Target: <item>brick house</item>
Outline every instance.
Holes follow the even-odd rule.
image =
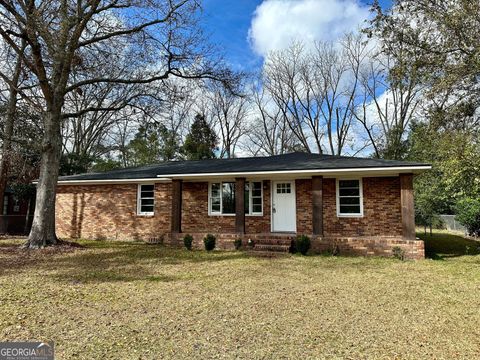
[[[241,238],[245,244],[250,240],[258,251],[286,251],[292,239],[298,234],[305,234],[311,237],[313,251],[335,251],[341,254],[390,255],[394,247],[401,247],[409,258],[424,258],[423,242],[415,238],[413,198],[413,176],[431,167],[420,163],[300,153],[292,153],[268,157],[182,161],[105,172],[60,177],[58,184],[56,207],[57,235],[63,238],[79,238],[152,241],[181,245],[184,234],[192,234],[197,247],[202,246],[202,239],[208,233],[215,234],[218,248],[233,248],[234,239]]]

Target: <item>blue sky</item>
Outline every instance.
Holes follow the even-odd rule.
[[[211,42],[222,49],[228,62],[236,69],[249,71],[261,67],[263,56],[267,51],[278,47],[287,35],[282,35],[293,31],[298,36],[320,40],[334,40],[335,32],[350,30],[355,30],[354,24],[365,17],[371,0],[250,0],[203,0],[204,9],[203,20],[205,30]],[[381,5],[387,7],[391,5],[391,0],[381,0]],[[249,41],[249,31],[252,26],[252,20],[255,20],[252,36]],[[254,15],[258,7],[259,11],[255,17]],[[292,15],[299,9],[297,16]],[[351,10],[349,14],[338,14],[342,12],[347,13]]]

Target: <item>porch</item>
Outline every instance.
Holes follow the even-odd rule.
[[[394,246],[406,247],[414,255],[424,249],[415,240],[413,202],[413,174],[402,174],[394,178],[364,178],[363,197],[365,212],[361,217],[339,217],[336,212],[335,179],[313,176],[307,179],[297,179],[281,181],[262,179],[262,215],[246,214],[245,205],[246,197],[243,190],[251,179],[238,177],[229,181],[234,184],[235,191],[234,202],[234,214],[211,214],[210,182],[196,182],[173,179],[171,186],[172,201],[171,212],[171,241],[181,246],[183,237],[187,234],[194,236],[194,244],[199,248],[203,248],[203,239],[209,232],[217,237],[217,247],[225,249],[233,249],[235,239],[242,239],[244,248],[248,248],[249,239],[260,251],[271,251],[288,252],[291,243],[299,233],[307,235],[312,239],[312,250],[319,252],[340,249],[345,253],[368,255],[389,254]],[[289,231],[275,229],[275,216],[285,213],[283,207],[288,208],[287,214],[293,216],[294,227]],[[278,192],[286,191],[281,187],[288,183],[292,185],[293,204],[283,203],[275,197]]]

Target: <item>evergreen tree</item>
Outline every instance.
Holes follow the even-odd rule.
[[[127,147],[127,162],[132,166],[146,165],[161,162],[168,161],[174,159],[178,156],[180,149],[176,135],[161,124],[149,124],[145,126],[140,126],[138,131],[135,136],[130,142]]]
[[[215,153],[218,149],[217,147],[218,139],[217,135],[207,122],[204,116],[197,114],[183,146],[182,151],[186,159],[191,160],[199,160],[215,158],[216,157]]]

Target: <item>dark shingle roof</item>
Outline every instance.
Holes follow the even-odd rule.
[[[322,170],[370,168],[411,167],[429,165],[424,163],[366,158],[350,157],[314,154],[296,152],[287,154],[264,157],[256,157],[225,159],[216,159],[192,161],[174,161],[145,166],[121,169],[98,173],[91,173],[59,177],[59,181],[72,180],[107,180],[156,178],[157,176],[187,174],[232,173],[266,171]]]

